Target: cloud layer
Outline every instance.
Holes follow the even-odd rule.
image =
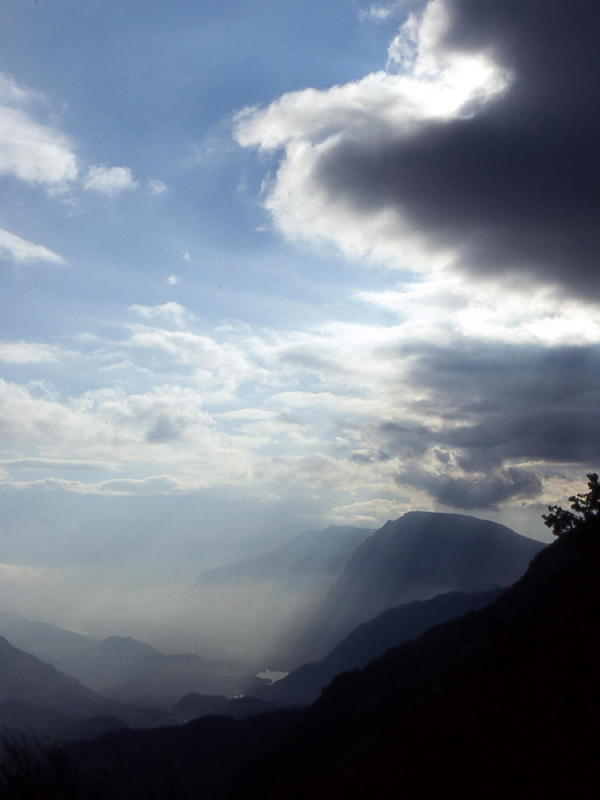
[[[600,78],[595,68],[600,8],[580,0],[566,9],[561,0],[535,0],[526,5],[500,0],[431,0],[420,13],[412,13],[390,46],[388,68],[354,83],[319,91],[308,89],[283,96],[265,109],[248,109],[238,118],[237,139],[242,145],[283,153],[282,160],[265,191],[265,204],[278,228],[291,237],[333,241],[348,254],[371,256],[396,266],[425,270],[449,266],[473,276],[554,282],[570,293],[598,296],[597,270],[600,258],[597,237],[599,161],[595,153],[600,134],[600,115],[597,102]]]

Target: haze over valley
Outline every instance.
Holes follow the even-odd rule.
[[[597,796],[600,701],[591,655],[599,626],[600,174],[600,4],[582,0],[226,0],[103,0],[5,0],[0,6],[0,722],[0,800],[192,800],[303,800],[308,797],[412,798],[455,794],[465,798]]]

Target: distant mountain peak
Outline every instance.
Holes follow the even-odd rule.
[[[302,635],[291,661],[292,666],[323,657],[337,642],[354,628],[385,610],[415,600],[423,600],[452,591],[467,592],[486,591],[496,587],[511,585],[524,573],[531,560],[546,545],[521,535],[501,524],[468,515],[411,510],[395,520],[389,520],[357,547],[310,624]]]

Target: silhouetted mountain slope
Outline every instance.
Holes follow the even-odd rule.
[[[12,646],[5,638],[0,636],[0,704],[14,702],[51,709],[69,717],[77,719],[102,716],[115,717],[131,725],[155,725],[163,723],[170,718],[167,708],[146,709],[129,704],[123,704],[99,694],[81,683],[74,677],[64,674],[51,665],[45,663],[36,657]],[[16,715],[18,707],[13,705],[9,707],[11,715],[11,726],[23,729],[29,726],[27,709],[21,724],[17,724]]]
[[[600,683],[594,654],[600,623],[600,528],[557,541],[536,557],[526,575],[489,607],[433,629],[419,639],[391,650],[361,671],[346,673],[334,680],[280,748],[267,757],[238,783],[235,798],[325,798],[336,797],[419,798],[441,793],[473,798],[599,796],[598,745],[600,738]]]
[[[283,709],[239,720],[221,716],[206,716],[179,727],[163,728],[141,731],[115,731],[95,739],[72,743],[67,749],[70,760],[85,774],[80,791],[75,797],[88,800],[86,785],[94,797],[107,798],[120,797],[145,798],[175,798],[181,800],[201,797],[205,800],[223,797],[235,773],[250,762],[256,755],[277,746],[301,716],[302,711]],[[118,775],[118,764],[127,764],[126,775]]]
[[[279,681],[261,690],[260,696],[283,705],[308,704],[314,701],[335,676],[342,672],[362,667],[389,649],[419,636],[432,627],[488,605],[506,590],[500,589],[482,593],[447,593],[425,601],[417,601],[383,612],[373,619],[359,626],[336,646],[323,660],[301,666]]]
[[[594,648],[600,621],[600,529],[591,534],[558,541],[536,557],[525,576],[486,608],[431,629],[420,638],[393,649],[364,668],[338,676],[308,712],[278,711],[238,721],[222,717],[204,717],[180,728],[118,732],[68,746],[71,759],[87,773],[75,798],[91,798],[86,787],[94,786],[95,797],[112,798],[134,786],[131,798],[167,797],[242,800],[300,800],[338,797],[385,800],[453,795],[472,800],[504,800],[508,797],[596,798],[599,790],[600,692]],[[128,777],[115,771],[115,764],[128,764]]]
[[[0,703],[9,700],[20,700],[30,703],[48,706],[71,716],[80,717],[105,713],[109,703],[89,688],[84,686],[74,678],[61,673],[52,666],[47,664],[30,654],[13,647],[4,637],[0,637]]]
[[[126,723],[116,717],[108,716],[97,716],[78,719],[66,715],[47,706],[36,705],[18,700],[11,700],[0,703],[0,730],[5,734],[23,734],[40,738],[51,737],[52,741],[65,741],[81,737],[89,737],[98,736],[106,732],[126,728]]]
[[[174,717],[179,723],[184,723],[203,716],[214,715],[224,715],[236,719],[240,719],[274,710],[278,707],[276,703],[252,697],[229,698],[221,696],[209,696],[196,693],[191,693],[181,698],[171,709]]]
[[[427,599],[442,593],[484,591],[500,586],[508,586],[521,576],[532,559],[545,545],[516,533],[503,525],[465,515],[422,512],[410,512],[395,521],[389,521],[358,547],[300,639],[292,654],[292,661],[297,664],[320,658],[355,627],[387,609],[418,599]]]

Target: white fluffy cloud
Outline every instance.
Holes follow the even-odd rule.
[[[44,246],[32,243],[0,228],[0,259],[12,261],[17,264],[25,264],[35,262],[45,262],[53,264],[67,264],[64,258]]]
[[[90,191],[112,197],[124,191],[128,191],[137,188],[138,184],[134,179],[130,167],[111,167],[103,165],[101,166],[94,166],[89,169],[84,184],[84,189]]]
[[[527,293],[516,287],[512,290],[494,285],[467,285],[459,277],[446,275],[430,280],[402,285],[381,291],[360,291],[355,298],[365,303],[391,312],[402,324],[402,339],[406,342],[450,341],[455,337],[481,342],[500,342],[516,345],[567,346],[589,345],[600,343],[600,311],[596,304],[566,298],[554,290],[529,287]]]
[[[377,516],[418,498],[419,507],[436,504],[473,509],[518,501],[534,505],[542,485],[536,475],[549,474],[565,458],[574,463],[598,448],[595,415],[596,370],[600,320],[590,332],[587,349],[571,349],[580,306],[564,307],[562,336],[550,337],[549,298],[514,305],[512,317],[495,308],[484,293],[479,308],[458,282],[425,283],[357,295],[354,299],[397,316],[389,325],[330,322],[302,331],[269,331],[224,325],[208,334],[195,331],[202,324],[177,303],[131,308],[146,324],[123,324],[128,335],[118,342],[82,336],[80,365],[106,377],[107,386],[65,399],[41,386],[0,382],[0,437],[3,443],[3,484],[99,495],[137,495],[195,493],[205,487],[242,487],[258,497],[273,498],[302,493],[308,508],[331,509],[330,521],[374,522]],[[22,481],[24,469],[49,472],[48,478]],[[562,426],[570,445],[549,434],[555,424]],[[11,358],[34,357],[36,350],[7,351]],[[100,481],[89,482],[90,469],[106,470]],[[568,397],[556,394],[562,386],[570,386]],[[579,378],[580,364],[585,364],[586,383]],[[167,329],[167,320],[183,329]]]
[[[453,263],[457,256],[455,249],[447,246],[435,247],[392,205],[369,208],[364,204],[355,204],[350,192],[336,192],[335,178],[328,180],[323,170],[357,144],[374,152],[385,143],[413,136],[428,123],[473,115],[477,109],[510,86],[510,75],[485,52],[469,54],[441,45],[449,22],[445,3],[428,3],[423,15],[411,15],[389,48],[388,69],[368,75],[362,80],[321,91],[308,89],[284,95],[264,109],[246,108],[237,117],[236,137],[239,144],[268,152],[283,151],[284,155],[274,178],[264,184],[264,204],[279,229],[290,238],[334,242],[347,255],[353,257],[371,256],[394,266],[428,269]]]
[[[39,121],[33,116],[32,107],[40,98],[39,94],[27,88],[19,86],[10,76],[0,74],[0,174],[15,177],[28,183],[56,187],[75,180],[78,173],[78,164],[73,145],[67,137],[52,126]]]

